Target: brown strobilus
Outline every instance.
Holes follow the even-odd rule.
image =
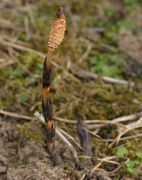
[[[54,143],[55,127],[53,117],[52,108],[52,104],[50,96],[51,82],[52,68],[53,70],[52,61],[52,57],[56,48],[60,45],[63,40],[66,28],[66,22],[63,8],[60,8],[56,13],[56,14],[52,22],[51,27],[48,43],[48,51],[47,56],[44,61],[43,66],[42,85],[43,86],[42,91],[42,105],[44,120],[45,118],[44,128],[46,132],[46,144],[47,150],[50,156],[53,156],[54,148]]]

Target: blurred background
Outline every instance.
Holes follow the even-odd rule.
[[[43,61],[47,53],[47,45],[50,26],[55,13],[60,6],[64,7],[67,24],[67,31],[63,42],[59,48],[55,51],[53,62],[52,97],[53,103],[54,115],[62,118],[75,120],[80,119],[110,119],[139,112],[142,110],[142,93],[141,89],[142,81],[142,0],[94,0],[90,1],[86,0],[54,0],[50,1],[44,0],[1,0],[0,3],[0,109],[21,114],[34,116],[33,115],[36,110],[42,113],[41,105],[42,71]],[[91,72],[101,76],[107,76],[116,79],[126,80],[124,84],[120,84],[107,82],[98,79],[94,79],[86,74]],[[130,144],[129,142],[123,143],[134,152],[140,150],[141,139],[137,139]],[[107,138],[113,138],[116,133],[111,133],[111,128],[108,128],[108,132],[98,134],[103,138],[107,134]],[[103,152],[107,149],[102,149],[102,144],[98,141],[98,149]],[[134,81],[134,87],[129,87],[129,81]],[[61,123],[62,127],[66,129],[71,126]],[[67,132],[73,133],[75,130],[73,128]]]
[[[142,93],[137,90],[130,91],[123,86],[119,86],[85,77],[83,78],[75,68],[95,73],[101,76],[107,76],[121,79],[137,81],[140,85],[142,75],[142,2],[139,0],[124,0],[120,1],[116,0],[89,1],[85,0],[79,1],[75,0],[69,1],[65,0],[57,1],[56,0],[50,1],[43,0],[37,1],[31,0],[1,0],[0,7],[0,72],[0,106],[2,109],[19,112],[22,114],[32,114],[36,110],[41,111],[41,84],[42,64],[47,52],[47,43],[51,21],[54,16],[56,11],[60,6],[64,6],[67,22],[67,29],[65,38],[62,44],[55,54],[54,59],[53,92],[53,96],[54,110],[57,115],[73,119],[75,118],[92,119],[97,118],[102,119],[107,118],[111,119],[117,116],[128,114],[138,111],[142,108],[141,99],[142,101]],[[71,66],[75,72],[71,73]]]

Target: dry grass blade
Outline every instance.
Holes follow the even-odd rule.
[[[75,162],[75,163],[78,167],[79,163],[79,160],[78,155],[76,150],[73,146],[65,137],[61,132],[62,131],[58,131],[60,130],[56,128],[55,132],[56,132],[57,135],[61,138],[63,142],[67,144],[73,155]]]
[[[54,116],[55,121],[56,120],[64,123],[75,124],[77,123],[77,121],[63,118],[56,116]]]
[[[82,146],[80,146],[80,144],[70,135],[62,129],[58,127],[59,130],[66,136],[70,139],[82,150],[84,150]]]
[[[97,158],[97,160],[110,163],[113,164],[120,165],[120,163],[118,163],[118,162],[106,159],[103,159],[103,160],[99,158]]]
[[[124,128],[122,128],[122,127],[118,129],[119,134],[118,135],[112,142],[109,146],[110,147],[112,147],[115,143],[118,144],[121,139],[121,137],[125,134],[130,131],[132,131],[139,128],[142,128],[142,117],[138,119],[138,120],[127,125],[126,124]]]
[[[95,174],[93,173],[104,163],[102,162],[107,162],[112,163],[112,161],[109,161],[116,158],[115,156],[109,156],[111,157],[106,157],[102,159],[98,159],[101,161],[91,170],[91,174]],[[114,161],[113,162],[114,164]]]
[[[131,131],[135,129],[140,128],[142,127],[142,116],[139,120],[130,124],[126,125],[125,130],[123,129],[119,129],[120,132],[119,133],[118,137],[116,138],[116,142],[119,143],[121,137],[129,131]]]

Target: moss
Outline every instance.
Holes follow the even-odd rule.
[[[17,130],[21,136],[22,136],[28,140],[33,140],[39,143],[43,143],[44,141],[44,136],[42,132],[41,125],[37,122],[32,122],[34,121],[27,123],[26,123],[19,125],[17,125]]]

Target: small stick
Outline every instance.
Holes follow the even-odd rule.
[[[123,128],[119,128],[118,130],[119,134],[118,135],[112,142],[109,146],[111,148],[115,143],[118,144],[120,140],[123,135],[130,131],[132,131],[139,128],[142,128],[142,116],[135,122],[133,122],[129,124],[125,125],[125,129]]]
[[[105,124],[115,124],[115,122],[112,121],[116,121],[116,124],[117,125],[119,125],[124,126],[120,124],[117,124],[117,123],[121,122],[119,123],[127,121],[132,121],[141,117],[142,116],[142,112],[140,112],[138,113],[132,114],[130,115],[117,118],[116,118],[112,120],[102,120],[104,121],[100,120],[83,120],[86,121],[84,122],[88,124],[101,123],[97,126],[101,127]],[[0,114],[1,114],[17,118],[22,119],[29,120],[33,120],[34,118],[35,117],[23,115],[16,113],[11,112],[0,109]],[[53,118],[58,121],[60,121],[66,123],[72,124],[76,124],[77,122],[76,120],[72,120],[66,119],[56,116],[53,117]]]
[[[73,141],[81,150],[84,150],[82,146],[80,146],[80,144],[70,135],[62,129],[58,127],[59,131],[63,132],[61,133],[63,134]],[[57,128],[57,127],[56,126],[56,128]]]
[[[73,155],[75,162],[76,166],[80,165],[79,164],[79,160],[77,152],[73,146],[65,137],[57,127],[55,131],[56,133],[62,140],[65,144],[67,144]]]
[[[116,118],[111,121],[114,121],[118,123],[129,121],[132,121],[141,117],[142,116],[142,112],[140,112],[138,113],[132,114],[130,115],[117,118]]]
[[[120,141],[124,141],[136,138],[141,137],[142,137],[142,133],[141,133],[134,135],[120,138],[119,142]],[[98,139],[98,141],[109,142],[113,142],[115,140],[113,139]]]
[[[26,47],[22,45],[17,44],[4,39],[5,38],[0,37],[0,44],[5,45],[3,46],[8,46],[19,50],[29,52],[35,54],[41,58],[45,58],[46,56],[47,55],[43,53],[36,50],[32,49],[28,47]],[[53,62],[52,63],[55,67],[59,67],[59,65],[57,63]]]
[[[116,158],[115,156],[106,157],[102,159],[99,159],[100,161],[91,171],[92,176],[94,173],[102,165],[103,162],[108,162],[108,161],[110,162],[109,160]],[[113,162],[113,163],[115,163]],[[111,161],[112,162],[112,161]]]
[[[0,44],[2,44],[6,46],[12,47],[16,49],[29,52],[37,55],[42,58],[46,57],[44,56],[46,55],[38,51],[24,46],[10,42],[6,40],[4,40],[1,36],[0,38]]]
[[[134,82],[130,82],[122,79],[118,79],[110,77],[104,76],[100,76],[94,73],[87,71],[77,68],[75,68],[74,66],[70,68],[70,71],[77,76],[81,77],[82,78],[86,78],[99,79],[104,81],[107,82],[115,84],[119,84],[132,87],[136,84]]]
[[[34,118],[34,117],[22,115],[15,113],[2,110],[0,110],[0,114],[1,114],[12,117],[20,119],[31,120],[35,119]]]

